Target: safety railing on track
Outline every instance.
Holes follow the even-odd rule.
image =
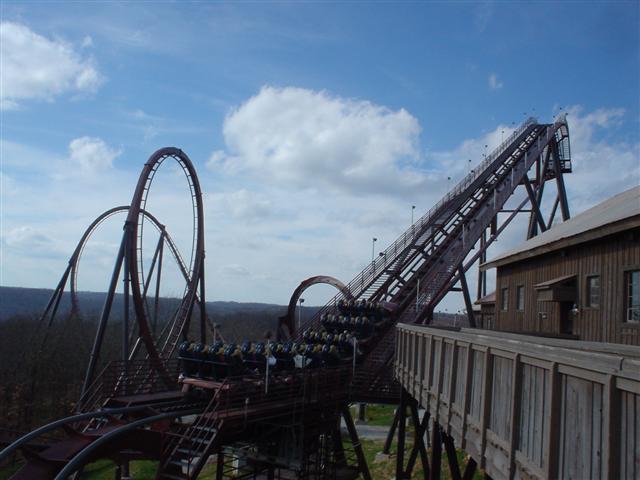
[[[167,360],[164,364],[169,377],[175,379],[175,383],[167,385],[167,380],[154,366],[151,359],[142,359],[125,362],[121,361],[111,361],[96,378],[79,400],[75,411],[89,411],[101,407],[103,402],[107,399],[116,396],[139,394],[155,393],[178,390],[179,361],[175,359]]]

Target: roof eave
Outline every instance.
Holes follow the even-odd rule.
[[[605,236],[640,227],[640,214],[632,217],[627,218],[567,237],[558,240],[553,242],[535,247],[529,250],[521,251],[505,257],[500,257],[480,265],[480,270],[483,271],[493,268],[522,261],[552,252],[584,243],[601,238]]]

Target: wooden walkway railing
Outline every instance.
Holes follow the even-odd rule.
[[[448,330],[401,324],[397,326],[395,375],[407,392],[429,411],[433,420],[494,479],[528,478],[607,479],[640,479],[640,347],[543,338],[474,329]]]

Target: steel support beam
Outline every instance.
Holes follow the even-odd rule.
[[[542,200],[550,156],[552,149],[547,147],[542,165],[540,168],[540,159],[537,160],[536,181],[537,185],[536,200],[536,204],[540,208]],[[536,220],[537,215],[534,208],[532,209],[529,221],[529,225],[527,239],[532,238],[538,234],[538,224]]]
[[[558,144],[555,142],[553,142],[554,158],[554,168],[557,186],[558,193],[563,221],[570,219],[570,214],[568,202],[566,189],[563,176],[562,169],[560,164]]]
[[[536,196],[530,182],[529,178],[525,175],[523,182],[529,198],[532,207],[533,213],[532,215],[535,215],[536,220],[539,225],[541,231],[543,232],[547,229],[543,218],[540,209],[540,207],[536,199]]]
[[[433,435],[431,455],[431,475],[434,480],[440,478],[441,471],[442,441],[441,428],[439,424],[434,421],[433,426]]]
[[[462,480],[461,474],[457,459],[456,451],[453,438],[449,435],[443,432],[442,433],[442,438],[445,449],[447,455],[447,459],[452,480]]]
[[[462,263],[458,267],[459,276],[461,285],[466,308],[467,312],[468,321],[471,328],[476,328],[476,324],[474,314],[467,282],[464,267]]]
[[[81,392],[81,397],[86,392],[92,380],[99,356],[106,327],[107,322],[110,314],[117,285],[125,255],[125,251],[126,233],[124,234],[115,264],[106,298],[103,307],[98,325],[96,335],[92,349]]]

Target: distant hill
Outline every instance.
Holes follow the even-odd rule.
[[[38,315],[43,311],[53,292],[49,289],[41,289],[0,286],[0,322],[16,315]],[[245,312],[283,315],[286,310],[286,306],[272,304],[251,302],[247,303],[230,301],[207,302],[207,309],[213,314],[227,315]],[[78,292],[81,313],[88,318],[98,316],[101,311],[105,297],[105,293],[95,292]],[[178,305],[180,299],[172,298],[160,298],[161,309],[175,309]],[[62,313],[70,310],[70,295],[65,291],[59,308]],[[114,303],[114,314],[122,305],[122,295],[117,294]],[[316,307],[304,307],[311,310]]]
[[[241,336],[253,330],[252,326],[262,329],[272,330],[276,328],[277,318],[285,314],[287,306],[281,305],[252,302],[214,301],[207,303],[207,313],[213,321],[219,323],[224,327],[221,331],[227,330],[232,337]],[[12,287],[0,287],[0,323],[16,315],[36,317],[42,313],[54,290]],[[105,293],[95,292],[79,292],[78,296],[82,316],[89,320],[99,318],[105,297]],[[434,325],[466,325],[466,318],[442,312],[436,312],[434,321]],[[179,299],[173,298],[160,298],[159,303],[160,315],[168,315],[176,310],[179,304]],[[123,297],[119,294],[115,296],[112,312],[112,319],[117,321],[121,319]],[[64,293],[59,309],[59,313],[64,314],[70,310],[70,294]],[[304,319],[315,314],[320,307],[305,306],[303,312]],[[260,335],[257,331],[253,335]]]

